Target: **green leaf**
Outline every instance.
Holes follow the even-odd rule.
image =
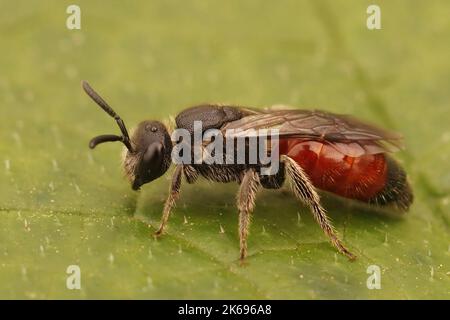
[[[124,6],[123,2],[79,1],[82,14],[81,30],[66,30],[66,2],[43,1],[33,4],[24,0],[2,3],[0,14],[0,101],[3,122],[0,131],[0,298],[272,298],[302,299],[449,298],[450,278],[450,140],[448,103],[450,82],[448,1],[419,2],[399,1],[378,1],[382,11],[382,30],[369,31],[366,27],[366,1],[296,1],[269,2],[252,1],[202,2],[135,1]],[[287,192],[265,190],[259,194],[251,228],[248,263],[241,267],[238,261],[237,213],[235,207],[236,184],[222,185],[204,182],[185,186],[165,236],[156,240],[152,235],[158,223],[168,188],[170,174],[144,187],[140,193],[133,192],[121,173],[119,144],[106,144],[91,152],[86,144],[93,135],[118,132],[116,124],[81,91],[80,79],[87,79],[132,127],[143,119],[165,119],[190,105],[208,101],[260,107],[281,103],[303,108],[317,108],[354,115],[404,134],[408,149],[395,155],[408,172],[416,198],[411,210],[402,220],[382,216],[363,205],[323,194],[324,205],[346,244],[359,256],[353,263],[335,251],[305,208]],[[81,290],[67,290],[67,266],[78,265],[81,270]],[[381,267],[381,290],[369,290],[366,285],[369,265]]]

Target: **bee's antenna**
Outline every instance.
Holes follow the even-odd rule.
[[[115,119],[122,133],[122,136],[106,135],[98,136],[92,139],[90,143],[90,147],[93,148],[98,144],[106,142],[115,141],[120,141],[124,143],[124,144],[130,152],[133,152],[129,136],[124,121],[120,117],[97,92],[94,91],[87,81],[82,80],[82,86],[85,92],[108,114]]]

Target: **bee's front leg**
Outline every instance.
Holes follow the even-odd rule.
[[[165,203],[159,229],[155,233],[156,237],[162,234],[167,223],[169,217],[172,210],[175,205],[176,201],[179,197],[181,186],[183,170],[183,165],[177,165],[173,174],[170,188],[168,197]]]

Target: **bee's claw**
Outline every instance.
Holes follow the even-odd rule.
[[[158,230],[152,234],[156,237],[160,237],[163,233],[164,232],[160,229]]]

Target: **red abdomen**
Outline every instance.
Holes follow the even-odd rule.
[[[320,189],[331,192],[344,197],[364,201],[368,201],[374,198],[382,191],[386,184],[388,169],[386,158],[383,153],[373,154],[367,154],[357,157],[352,157],[342,153],[332,146],[326,143],[315,141],[300,139],[284,139],[280,141],[280,153],[288,156],[295,160],[306,172],[314,186]]]

